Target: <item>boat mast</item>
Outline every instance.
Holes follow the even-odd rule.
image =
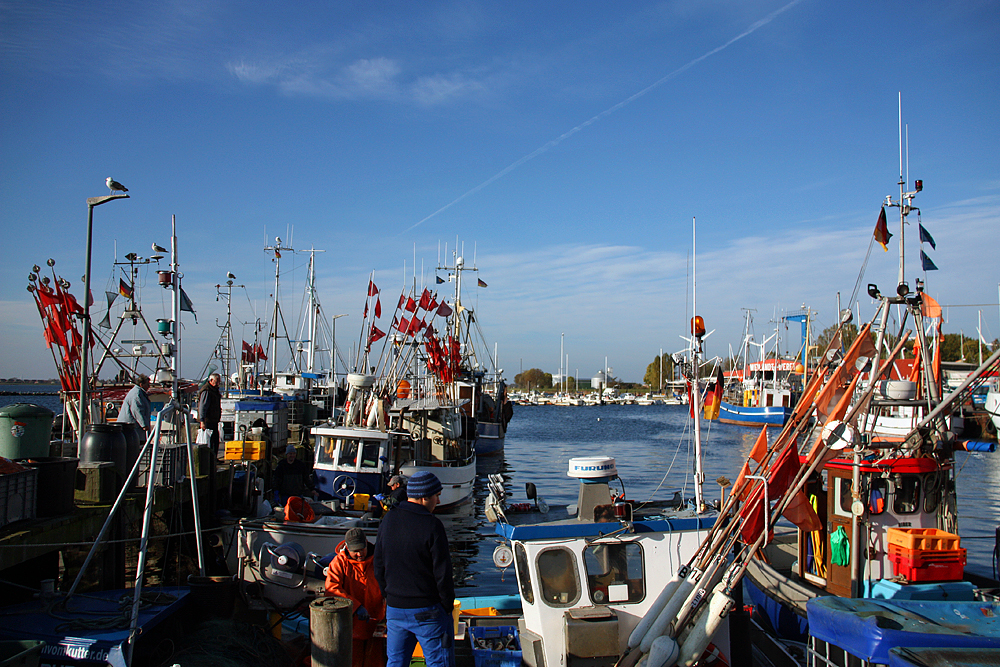
[[[692,312],[694,316],[692,323],[692,336],[691,340],[692,350],[692,386],[691,397],[694,420],[693,430],[694,434],[695,456],[695,498],[696,512],[701,513],[704,503],[702,486],[704,479],[700,425],[702,408],[698,380],[701,348],[703,331],[699,334],[697,329],[694,325],[697,318],[696,287],[696,220],[693,216],[692,221]]]

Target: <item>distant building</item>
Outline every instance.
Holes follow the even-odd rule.
[[[590,379],[591,386],[594,390],[601,391],[607,386],[607,376],[603,370],[598,372]]]

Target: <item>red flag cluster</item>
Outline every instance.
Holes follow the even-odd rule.
[[[267,357],[263,349],[259,343],[252,345],[242,340],[242,363],[255,363],[258,361],[267,361]]]
[[[66,391],[78,391],[80,384],[80,348],[82,344],[82,336],[77,329],[74,317],[83,314],[84,309],[70,293],[62,288],[61,282],[57,277],[53,289],[39,282],[32,292],[44,327],[44,335],[47,346],[52,349],[56,361],[62,387]],[[92,334],[88,345],[93,346],[94,342]]]
[[[432,373],[443,383],[450,383],[454,378],[457,372],[461,356],[458,342],[449,334],[446,341],[439,340],[431,329],[425,339],[425,348],[427,352],[427,360],[428,370]]]

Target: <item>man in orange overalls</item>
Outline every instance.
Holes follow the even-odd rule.
[[[385,603],[374,574],[373,564],[374,550],[360,528],[352,528],[346,533],[345,540],[338,545],[335,557],[328,567],[325,587],[327,594],[353,600],[352,667],[385,667],[385,652],[384,641],[373,637],[377,624],[385,618]]]

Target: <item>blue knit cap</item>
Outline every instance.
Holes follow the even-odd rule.
[[[442,484],[436,475],[428,471],[422,471],[413,475],[409,480],[407,486],[407,496],[411,498],[424,498],[433,496],[441,492],[442,488]]]

